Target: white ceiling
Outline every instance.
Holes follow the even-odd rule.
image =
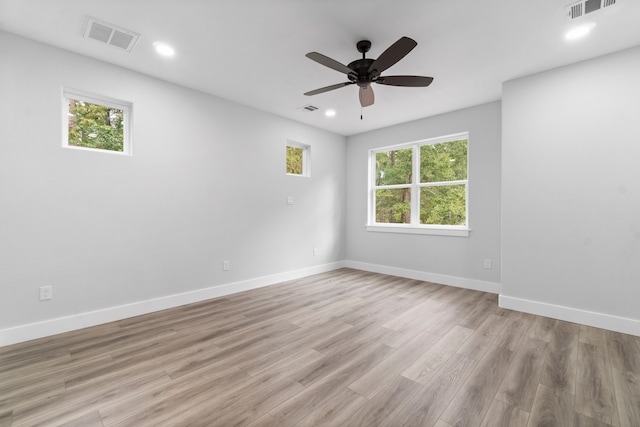
[[[0,29],[147,74],[343,135],[350,135],[500,99],[502,82],[522,76],[606,54],[640,44],[640,0],[617,0],[617,4],[571,22],[565,18],[565,7],[574,0],[394,0],[0,0]],[[364,120],[360,120],[361,110],[355,85],[311,97],[303,96],[304,92],[347,80],[345,75],[307,59],[305,53],[316,51],[345,64],[361,57],[354,46],[358,40],[367,39],[373,43],[367,58],[374,58],[403,35],[415,39],[419,44],[411,53],[382,75],[407,74],[432,76],[436,80],[427,88],[405,88],[375,85],[376,104],[364,109]],[[131,52],[82,38],[87,15],[142,34]],[[596,22],[597,26],[585,39],[568,43],[563,35],[571,26],[588,21]],[[151,46],[157,39],[175,46],[177,53],[171,60],[158,56]],[[310,103],[321,108],[311,114],[298,109]],[[325,117],[323,111],[329,108],[337,110],[336,118]]]

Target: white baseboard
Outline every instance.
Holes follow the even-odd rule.
[[[322,265],[241,281],[168,296],[95,311],[82,313],[74,315],[0,330],[0,347],[66,332],[106,323],[205,300],[271,285],[308,276],[338,269],[346,266],[344,261]]]
[[[346,267],[372,272],[391,275],[406,278],[419,280],[446,285],[468,289],[481,291],[490,293],[499,294],[501,290],[501,285],[497,283],[440,274],[388,266],[347,260]]]
[[[345,267],[372,272],[425,281],[491,293],[500,294],[501,285],[497,283],[387,266],[348,260],[261,277],[168,296],[55,319],[0,330],[0,347],[132,317],[266,286],[334,270]],[[640,321],[636,320],[546,303],[499,295],[499,306],[505,308],[615,331],[640,336]]]
[[[502,295],[499,295],[499,306],[505,308],[542,316],[600,328],[633,335],[640,336],[640,321],[606,314],[568,307]]]

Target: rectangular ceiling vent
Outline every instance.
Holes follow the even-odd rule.
[[[88,16],[84,33],[84,37],[91,39],[113,46],[117,47],[130,52],[140,36],[140,35],[132,31],[96,19]]]
[[[585,15],[613,5],[616,3],[616,0],[583,0],[572,4],[566,7],[566,13],[567,19],[572,20],[577,19]]]
[[[299,108],[300,110],[309,112],[313,112],[319,109],[319,107],[309,104]]]

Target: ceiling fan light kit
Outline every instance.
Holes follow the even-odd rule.
[[[383,72],[398,62],[417,46],[417,42],[407,37],[402,37],[384,51],[377,59],[366,58],[366,53],[371,49],[371,42],[367,40],[361,40],[356,45],[357,50],[362,53],[362,57],[346,65],[314,51],[309,53],[305,56],[327,67],[346,74],[349,81],[328,86],[307,92],[303,95],[311,96],[355,84],[359,87],[359,99],[362,107],[366,107],[374,104],[375,97],[371,84],[374,83],[393,86],[416,87],[425,87],[431,85],[433,77],[407,75],[389,76],[380,76]]]

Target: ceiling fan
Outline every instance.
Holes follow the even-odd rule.
[[[417,42],[407,37],[402,37],[385,50],[377,59],[366,59],[365,54],[371,49],[371,42],[367,40],[359,41],[356,45],[358,51],[362,53],[362,58],[345,65],[317,52],[311,52],[305,55],[320,64],[346,74],[349,81],[328,86],[304,93],[304,95],[311,96],[355,84],[359,86],[359,99],[362,107],[366,107],[374,104],[374,92],[370,84],[374,83],[393,86],[418,87],[426,87],[433,81],[433,77],[407,75],[387,76],[380,76],[383,72],[398,62],[417,46]]]

